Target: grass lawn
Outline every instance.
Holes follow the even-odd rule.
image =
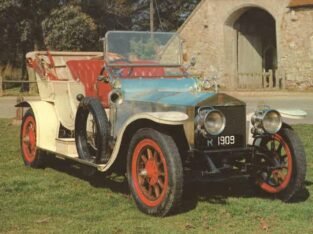
[[[308,170],[305,188],[298,195],[295,203],[287,204],[283,203],[256,192],[251,184],[244,180],[225,183],[212,183],[192,185],[187,186],[182,209],[178,214],[164,218],[155,218],[142,214],[135,206],[129,194],[127,183],[123,177],[107,177],[101,174],[90,178],[84,176],[81,169],[75,165],[56,159],[50,161],[48,168],[36,170],[24,167],[20,154],[19,145],[19,127],[11,125],[9,120],[0,119],[0,233],[125,233],[179,233],[183,232],[202,233],[313,233],[313,198],[309,195],[313,193],[313,148],[312,139],[313,125],[301,125],[294,127],[303,140],[307,154]]]

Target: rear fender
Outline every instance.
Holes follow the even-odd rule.
[[[55,110],[54,105],[50,103],[43,101],[37,101],[29,102],[25,101],[16,105],[16,107],[29,107],[32,109],[35,116],[36,124],[37,125],[36,132],[37,137],[36,139],[37,147],[48,151],[55,152],[56,150],[56,139],[58,135],[60,123],[58,120]]]

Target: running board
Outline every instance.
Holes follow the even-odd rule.
[[[77,154],[75,139],[73,138],[57,138],[56,141],[56,153],[64,155],[66,155],[69,157],[74,158],[78,158],[78,152]]]
[[[97,170],[101,172],[105,172],[106,170],[106,164],[96,164],[92,162],[90,162],[86,160],[81,159],[77,157],[78,158],[74,158],[70,156],[64,155],[57,153],[56,156],[57,158],[66,159],[77,162],[81,164],[82,164],[96,168]]]
[[[77,153],[75,139],[73,138],[60,138],[56,139],[56,152],[50,151],[49,152],[56,155],[54,156],[61,159],[66,159],[70,160],[89,166],[96,168],[97,168],[98,171],[102,172],[106,171],[106,164],[98,164],[85,160],[79,158]],[[46,151],[48,150],[42,149]]]

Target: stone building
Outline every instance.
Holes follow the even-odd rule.
[[[269,88],[306,89],[313,86],[313,0],[202,0],[190,16],[178,31],[184,41],[184,49],[189,58],[194,55],[198,61],[195,70],[207,77],[218,75],[220,86],[229,89],[248,89]]]

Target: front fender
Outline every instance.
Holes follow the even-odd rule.
[[[188,119],[189,118],[187,114],[180,112],[144,112],[146,113],[141,113],[134,115],[128,119],[118,133],[116,142],[111,156],[110,159],[107,164],[103,169],[103,171],[106,171],[112,166],[116,159],[120,150],[122,141],[124,134],[129,126],[136,121],[143,120],[149,120],[153,122],[158,124],[171,125],[173,126],[178,125],[183,125]]]
[[[130,121],[133,117],[135,120],[133,121],[140,119],[147,119],[160,124],[173,125],[180,125],[184,123],[189,118],[187,114],[180,112],[147,112],[145,113],[141,113],[134,116],[130,118]]]
[[[37,135],[36,139],[37,147],[48,151],[55,152],[56,150],[56,138],[58,137],[58,133],[60,124],[57,117],[54,106],[53,104],[43,101],[35,101],[29,102],[25,101],[20,103],[15,107],[29,107],[32,109],[35,116],[36,124],[36,135]]]

